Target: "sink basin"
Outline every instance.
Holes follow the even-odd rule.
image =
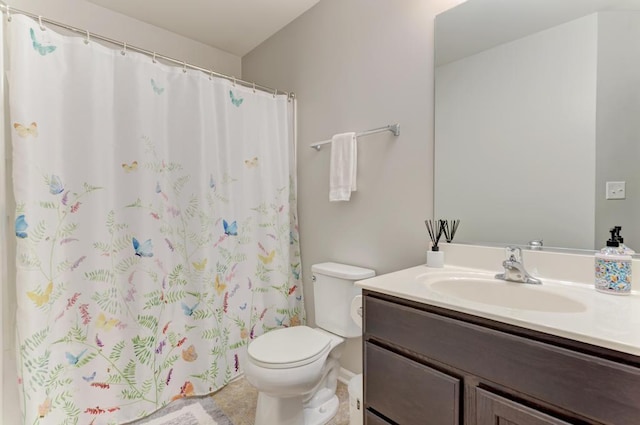
[[[434,292],[444,295],[479,303],[507,308],[543,312],[566,313],[577,313],[586,311],[585,305],[567,296],[545,289],[544,285],[536,285],[508,282],[488,277],[480,277],[473,274],[468,275],[439,277],[428,278],[425,282]]]

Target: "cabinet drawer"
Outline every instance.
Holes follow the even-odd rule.
[[[553,406],[562,408],[603,424],[618,425],[638,425],[640,416],[640,369],[634,367],[473,324],[372,297],[368,294],[365,298],[365,341],[372,339],[396,345],[449,366],[524,394]]]
[[[390,425],[389,422],[388,422],[371,412],[367,410],[365,413],[365,425]]]
[[[477,425],[494,425],[498,424],[511,425],[570,425],[569,423],[550,416],[546,414],[533,409],[484,390],[477,388],[476,393],[477,421]]]
[[[459,424],[460,381],[457,379],[369,343],[365,343],[365,350],[365,403],[371,408],[398,424],[403,425],[455,425]]]

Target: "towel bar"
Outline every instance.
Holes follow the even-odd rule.
[[[396,124],[389,125],[382,127],[370,130],[359,133],[356,134],[356,137],[360,137],[378,133],[386,131],[390,131],[396,136],[400,136],[400,125],[396,123]],[[316,149],[317,151],[321,150],[322,145],[331,143],[331,140],[327,140],[310,145],[310,148]]]

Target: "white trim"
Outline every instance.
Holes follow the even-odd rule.
[[[6,343],[5,338],[4,309],[6,305],[10,305],[8,299],[8,285],[15,285],[14,280],[9,278],[8,269],[9,258],[7,256],[7,240],[10,234],[10,226],[8,206],[8,195],[7,186],[9,178],[7,174],[8,169],[7,164],[8,157],[7,152],[9,140],[5,137],[6,133],[5,128],[5,115],[9,113],[4,108],[5,103],[6,77],[5,71],[4,27],[4,20],[0,13],[0,103],[0,148],[0,266],[0,282],[3,282],[0,288],[0,422],[5,423],[6,419],[4,415],[4,395],[3,388],[7,373],[5,369],[4,352]]]
[[[218,391],[230,384],[235,382],[241,379],[245,378],[245,374],[246,373],[242,372],[237,375],[237,376],[233,378],[223,387],[222,387],[216,391]]]
[[[355,373],[346,369],[342,367],[341,366],[339,373],[338,380],[343,383],[343,384],[348,385],[350,380],[356,375]]]

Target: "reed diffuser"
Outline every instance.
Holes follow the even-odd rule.
[[[459,226],[460,222],[460,219],[450,220],[445,220],[440,220],[444,236],[447,243],[451,243]]]
[[[431,250],[427,251],[426,265],[429,267],[444,267],[444,253],[439,250],[438,244],[440,239],[444,232],[443,220],[425,220],[425,224],[431,241]]]

